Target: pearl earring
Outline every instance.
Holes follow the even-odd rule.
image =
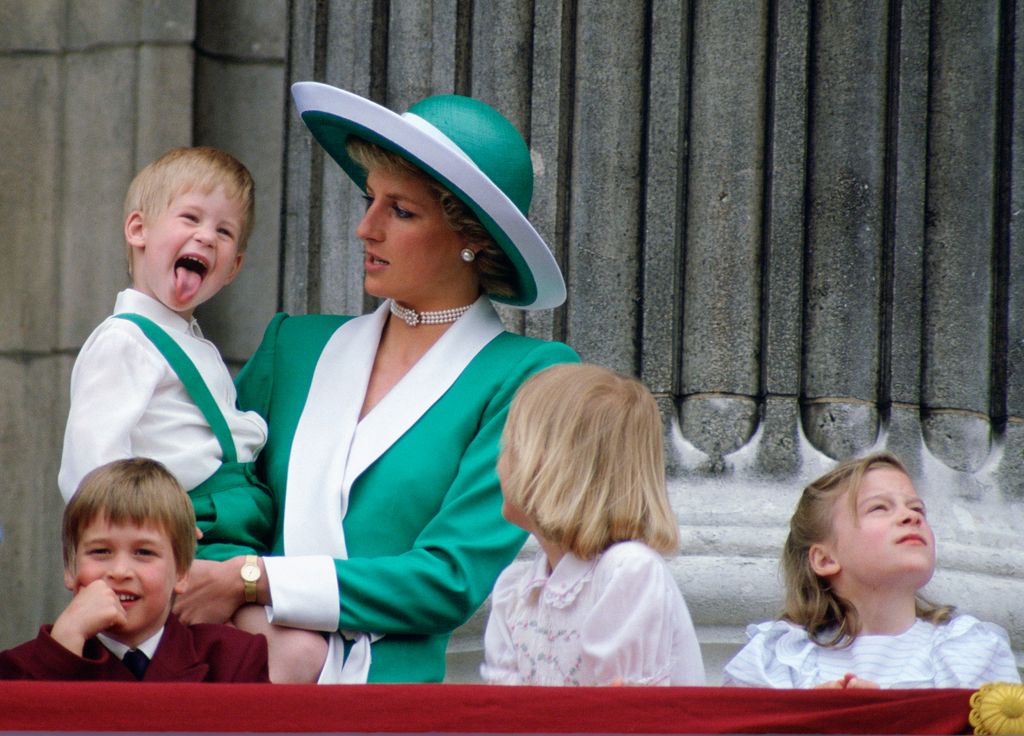
[[[474,261],[476,257],[476,253],[471,249],[467,247],[461,250],[460,255],[462,260],[467,263],[470,263]]]

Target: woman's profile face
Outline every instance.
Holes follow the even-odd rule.
[[[355,233],[364,242],[364,285],[367,292],[379,298],[391,298],[405,306],[421,311],[444,309],[472,303],[480,293],[479,281],[475,267],[460,258],[460,251],[467,246],[463,238],[448,226],[437,198],[422,177],[408,173],[373,168],[368,174],[366,185],[367,210]]]

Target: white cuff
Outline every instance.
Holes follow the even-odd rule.
[[[340,600],[336,572],[333,558],[326,555],[307,556],[263,557],[264,564],[273,604],[267,607],[268,620],[276,625],[320,631],[335,631],[339,628]]]

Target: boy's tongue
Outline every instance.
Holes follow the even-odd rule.
[[[175,267],[175,299],[181,303],[187,303],[193,298],[200,288],[202,281],[202,277],[194,271],[182,266]]]

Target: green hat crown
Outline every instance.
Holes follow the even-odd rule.
[[[425,120],[443,133],[497,185],[525,217],[532,199],[533,183],[532,164],[528,147],[516,128],[494,108],[478,100],[460,95],[438,95],[423,100],[410,107],[407,114],[413,114]]]

